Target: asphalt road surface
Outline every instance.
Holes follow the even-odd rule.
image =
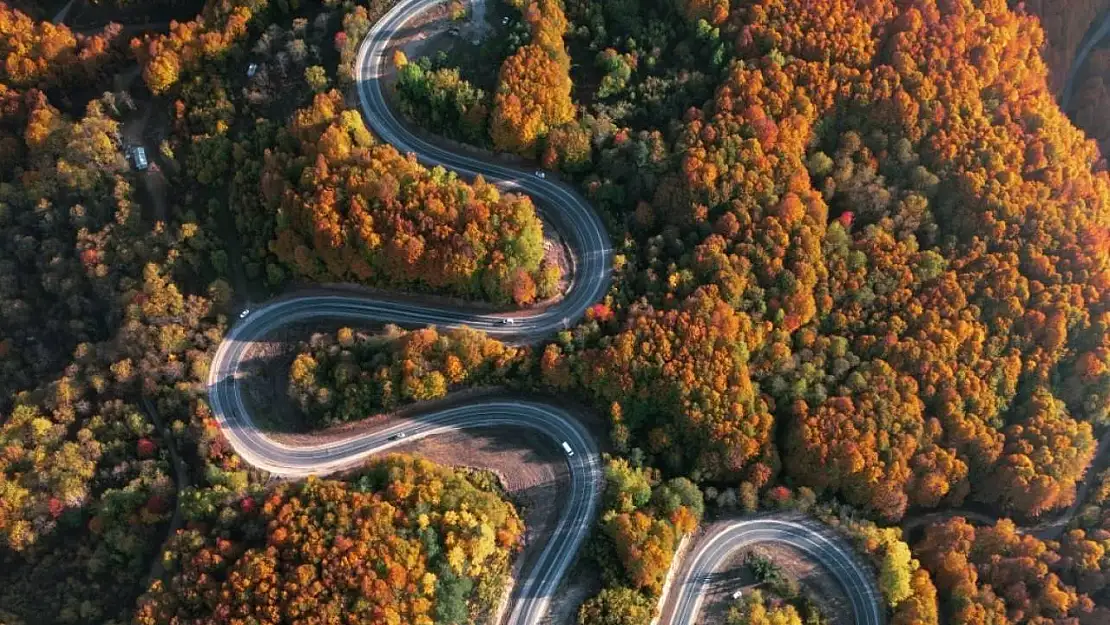
[[[844,539],[824,525],[797,515],[774,515],[715,523],[685,559],[679,574],[663,601],[661,622],[685,625],[696,623],[705,594],[713,582],[714,574],[737,550],[759,543],[777,543],[792,546],[829,572],[840,583],[851,605],[854,625],[881,625],[883,616],[879,596],[867,567],[861,564]]]
[[[403,127],[386,104],[381,79],[392,58],[386,53],[390,39],[408,29],[408,23],[436,0],[402,0],[375,24],[362,43],[356,63],[359,97],[364,117],[378,137],[429,166],[440,165],[469,177],[480,175],[506,189],[530,194],[544,217],[558,229],[571,248],[573,267],[568,291],[560,301],[546,309],[508,314],[481,314],[360,295],[317,295],[280,298],[255,308],[231,328],[213,358],[208,379],[210,406],[231,445],[247,463],[276,475],[290,477],[325,474],[360,464],[369,456],[414,439],[459,429],[512,427],[530,428],[548,437],[556,448],[565,440],[576,453],[567,457],[571,475],[570,500],[563,507],[557,524],[535,565],[515,586],[506,614],[509,625],[538,624],[595,520],[602,481],[601,459],[596,442],[576,418],[561,408],[538,401],[488,401],[423,414],[413,419],[340,441],[304,446],[288,446],[270,438],[256,428],[241,395],[240,366],[249,346],[282,326],[319,320],[421,325],[433,324],[442,328],[469,326],[510,341],[534,342],[576,323],[590,305],[602,299],[611,284],[611,245],[601,220],[584,199],[567,186],[548,177],[542,179],[531,172],[456,153],[424,141]],[[782,541],[797,545],[835,572],[852,598],[858,624],[879,625],[871,616],[879,611],[865,574],[838,540],[816,532],[813,525],[793,518],[740,521],[724,534],[698,548],[692,577],[676,579],[680,614],[673,623],[694,623],[704,587],[696,581],[724,561],[730,549],[756,541]]]

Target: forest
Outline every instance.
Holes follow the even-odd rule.
[[[391,456],[371,463],[338,481],[317,479],[265,489],[261,487],[218,499],[202,495],[185,502],[185,525],[164,548],[167,578],[155,581],[139,600],[133,622],[137,625],[161,623],[280,622],[286,618],[306,623],[365,622],[458,625],[471,622],[495,608],[502,592],[512,553],[518,549],[523,526],[513,506],[491,491],[489,480],[408,456]]]
[[[606,421],[605,496],[581,559],[599,580],[574,615],[580,625],[649,625],[682,541],[709,519],[767,511],[795,511],[819,518],[850,540],[873,569],[892,625],[1101,625],[1110,619],[1110,478],[1100,444],[1110,430],[1110,192],[1101,109],[1107,54],[1093,52],[1066,111],[1058,97],[1081,37],[1106,9],[1098,3],[985,0],[606,0],[512,0],[499,7],[481,54],[498,62],[480,72],[459,55],[392,55],[391,105],[420,131],[560,178],[601,212],[614,245],[613,285],[579,320],[540,342],[509,345],[472,329],[341,327],[298,334],[276,396],[301,410],[310,429],[335,427],[470,387],[499,387],[579,400]],[[207,0],[196,17],[136,31],[111,23],[72,29],[0,1],[0,623],[102,623],[330,622],[338,612],[385,623],[473,623],[494,609],[522,543],[523,518],[484,475],[396,455],[327,479],[275,483],[235,454],[205,400],[209,363],[228,327],[245,306],[302,287],[341,283],[498,309],[543,306],[574,280],[548,252],[541,207],[526,195],[420,163],[373,136],[353,96],[357,46],[391,1]],[[727,622],[790,624],[821,618],[764,583],[733,605]],[[179,11],[185,4],[111,1],[95,13]],[[129,154],[144,144],[154,167],[140,172]]]
[[[543,254],[543,231],[529,198],[505,193],[479,179],[469,186],[444,169],[427,170],[388,145],[376,144],[357,111],[344,108],[341,95],[335,90],[315,96],[312,106],[298,111],[287,133],[296,146],[293,151],[267,150],[261,177],[262,210],[276,218],[277,228],[268,248],[298,276],[312,282],[357,282],[402,288],[407,286],[521,305],[552,295],[559,279],[536,286]],[[285,138],[278,136],[275,141],[280,147]]]
[[[381,333],[369,334],[342,327],[333,335],[313,335],[310,340],[299,345],[289,371],[289,397],[310,420],[310,427],[319,428],[393,410],[407,403],[439,399],[447,395],[450,388],[465,385],[493,385],[506,383],[520,367],[527,365],[527,352],[492,339],[479,332],[464,328],[439,333],[435,328],[406,331],[396,326],[387,326]]]
[[[1057,107],[1042,50],[1052,49],[1053,71],[1067,70],[1056,50],[1075,45],[1075,39],[1048,42],[1035,14],[997,2],[828,3],[568,3],[566,39],[579,106],[575,122],[556,131],[518,117],[519,133],[537,127],[538,145],[528,151],[576,181],[616,228],[618,285],[581,323],[538,352],[542,387],[585,392],[609,415],[613,446],[671,474],[745,492],[804,487],[821,499],[833,496],[890,524],[934,508],[980,507],[1026,522],[1059,514],[1074,502],[1107,420],[1107,176],[1098,150]],[[1010,598],[994,607],[962,608],[971,592],[984,607],[994,603],[980,588],[1003,585],[973,557],[951,566],[982,578],[960,587],[943,574],[926,541],[913,547],[925,572],[933,574],[954,622],[1022,622],[1073,617],[1092,623],[1103,583],[1076,586],[1080,573],[1053,554],[1022,583],[1044,585],[1048,596],[1029,605]],[[1024,541],[1051,554],[1105,547],[1105,533],[1082,545],[992,534],[990,548],[969,548],[981,558],[1020,553]],[[439,65],[428,76],[452,75],[452,82],[424,84],[425,98],[433,102],[469,83],[465,68]],[[508,93],[519,52],[506,58],[496,92]],[[519,151],[497,137],[505,132],[489,121],[493,147]],[[1068,29],[1055,17],[1044,24],[1049,36]],[[523,13],[529,24],[546,14],[536,5]],[[1020,536],[1004,518],[994,530]],[[414,89],[401,101],[419,111]]]

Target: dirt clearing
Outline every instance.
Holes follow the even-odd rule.
[[[790,577],[798,581],[801,595],[807,596],[824,611],[831,625],[853,625],[850,602],[837,582],[828,572],[803,553],[788,545],[772,543],[759,543],[734,552],[714,574],[706,593],[699,620],[701,625],[719,625],[725,623],[728,610],[733,603],[732,594],[739,590],[745,594],[756,589],[766,590],[765,586],[759,583],[744,562],[749,553],[757,554],[769,559],[781,568]]]

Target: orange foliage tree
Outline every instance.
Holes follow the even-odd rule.
[[[539,0],[521,7],[533,33],[531,43],[521,47],[502,64],[490,122],[490,135],[497,149],[527,155],[534,155],[537,148],[537,142],[551,130],[571,120],[574,115],[574,106],[571,100],[570,60],[564,48],[563,37],[567,22],[559,0]]]
[[[106,62],[112,59],[110,47],[120,31],[119,25],[111,24],[100,34],[90,36],[75,34],[66,26],[45,21],[39,22],[4,3],[0,3],[0,81],[10,87],[36,87],[44,89],[65,80],[79,79],[85,81],[95,78]]]
[[[1100,156],[1059,110],[1045,82],[1045,64],[1037,54],[1044,36],[1034,18],[1012,11],[1003,1],[934,3],[761,1],[734,5],[718,28],[737,53],[709,103],[686,111],[681,132],[664,153],[679,155],[662,175],[645,155],[637,162],[646,172],[628,177],[617,155],[634,134],[617,128],[601,151],[598,177],[646,186],[652,193],[635,204],[634,227],[651,238],[622,261],[624,284],[646,285],[657,319],[679,314],[691,294],[707,287],[751,329],[735,392],[768,407],[705,420],[720,394],[706,364],[680,382],[674,396],[698,401],[667,408],[646,427],[637,403],[644,375],[639,360],[615,349],[646,323],[631,292],[620,298],[629,326],[600,349],[583,351],[580,377],[601,395],[602,407],[620,401],[614,440],[664,457],[691,454],[700,435],[722,460],[697,465],[720,476],[758,458],[759,427],[733,439],[735,427],[760,414],[783,423],[789,443],[783,465],[798,482],[831,491],[892,520],[912,506],[954,505],[970,498],[1032,517],[1069,504],[1093,450],[1091,428],[1106,424],[1108,383],[1106,313],[1110,299],[1110,177],[1096,166]],[[685,319],[661,340],[631,340],[632,354],[662,344],[673,350],[697,323]],[[657,383],[650,392],[655,406],[669,406],[669,396]],[[552,357],[545,366],[554,373],[567,368]],[[611,186],[594,185],[598,196],[616,193]]]
[[[394,624],[466,623],[471,613],[482,614],[495,608],[512,555],[518,548],[523,525],[512,506],[465,474],[410,457],[394,456],[372,463],[345,482],[312,479],[220,502],[218,493],[201,493],[185,504],[189,526],[169,541],[165,555],[172,565],[165,580],[156,580],[139,602],[134,622],[141,625],[206,622],[214,617],[278,622],[286,614],[308,622],[324,622],[339,608],[354,618]]]
[[[182,73],[198,67],[202,62],[221,57],[232,46],[247,34],[249,24],[254,16],[266,9],[269,0],[214,0],[206,3],[203,13],[193,20],[186,22],[171,21],[169,34],[163,35],[145,35],[142,39],[134,38],[130,45],[142,68],[142,76],[148,87],[156,94],[163,93],[178,82]]]
[[[615,440],[627,440],[630,435],[646,440],[646,450],[663,455],[674,469],[697,474],[739,474],[745,467],[773,453],[771,438],[773,419],[764,400],[752,385],[747,355],[761,344],[765,329],[724,303],[712,286],[695,294],[678,310],[644,310],[633,316],[626,330],[615,336],[607,348],[589,351],[582,356],[581,380],[607,406],[616,401],[621,409],[613,411]]]
[[[543,252],[543,229],[530,200],[524,196],[503,193],[480,178],[469,185],[441,168],[429,170],[372,137],[357,111],[345,109],[339,92],[316,95],[313,105],[297,112],[288,130],[295,149],[269,151],[260,184],[264,199],[277,213],[277,229],[270,248],[296,275],[318,282],[354,281],[386,286],[444,291],[471,298],[484,297],[499,303],[530,304],[537,291],[526,282],[539,273]]]
[[[1004,519],[992,527],[975,528],[958,517],[929,527],[917,550],[922,562],[934,575],[949,622],[967,623],[971,625],[1046,622],[1067,622],[1069,616],[1075,617],[1092,609],[1091,600],[1061,580],[1061,560],[1055,545],[1026,534],[1019,534],[1011,521]]]

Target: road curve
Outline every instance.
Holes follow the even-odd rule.
[[[862,565],[844,539],[827,526],[797,515],[775,515],[714,523],[685,560],[679,577],[664,600],[661,622],[686,625],[696,623],[704,596],[711,583],[714,572],[736,551],[753,544],[771,542],[788,545],[796,549],[823,567],[838,580],[850,602],[855,625],[881,625],[883,616],[878,595],[866,566]]]
[[[576,322],[589,306],[602,298],[610,286],[611,246],[603,224],[585,200],[563,183],[538,178],[529,172],[449,151],[418,138],[394,117],[382,92],[389,40],[436,0],[401,0],[374,25],[361,45],[356,62],[357,88],[363,115],[377,136],[429,166],[442,166],[470,177],[480,175],[501,187],[530,194],[543,216],[559,230],[572,251],[573,271],[566,295],[547,309],[506,315],[474,313],[369,296],[337,294],[283,297],[258,307],[231,328],[213,357],[207,382],[210,406],[229,443],[247,463],[274,474],[289,477],[325,474],[360,464],[369,456],[400,444],[393,436],[405,431],[405,442],[449,431],[476,428],[521,427],[535,430],[558,444],[565,440],[577,452],[567,459],[570,469],[570,494],[551,536],[533,567],[515,587],[507,612],[508,625],[534,625],[541,620],[596,517],[603,469],[597,444],[579,421],[560,407],[532,400],[493,400],[426,413],[406,422],[336,442],[299,446],[287,445],[270,438],[255,426],[246,408],[239,383],[240,365],[251,345],[282,326],[329,320],[448,327],[469,326],[510,341],[536,341]],[[864,569],[854,563],[841,541],[815,533],[815,524],[789,519],[760,519],[736,522],[726,534],[698,549],[696,575],[718,566],[732,549],[753,542],[768,540],[792,543],[831,569],[852,597],[856,623],[879,625],[870,615],[879,611]],[[703,588],[694,576],[677,580],[684,619],[667,622],[690,623],[696,616]]]

